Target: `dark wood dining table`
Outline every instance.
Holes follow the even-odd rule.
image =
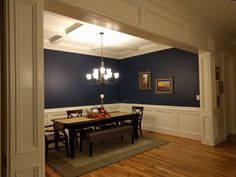
[[[117,112],[110,112],[110,116],[109,117],[99,118],[92,118],[82,117],[72,118],[68,119],[68,118],[57,119],[53,120],[56,127],[57,126],[63,126],[64,128],[69,130],[69,140],[70,158],[74,158],[75,156],[75,143],[76,133],[76,129],[83,129],[88,127],[95,126],[103,125],[111,123],[118,123],[127,120],[131,120],[132,124],[134,128],[134,135],[136,140],[138,140],[138,121],[139,115],[134,113],[121,112],[115,111]]]

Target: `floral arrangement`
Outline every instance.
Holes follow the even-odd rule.
[[[87,113],[86,117],[89,118],[105,118],[110,117],[110,114],[103,108],[105,107],[101,107],[101,108],[94,109],[87,111]]]

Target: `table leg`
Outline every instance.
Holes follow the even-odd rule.
[[[138,140],[138,117],[137,117],[134,119],[133,119],[132,123],[133,121],[134,130],[134,134],[135,140]]]
[[[70,158],[74,158],[75,156],[75,142],[76,134],[75,129],[69,129],[69,137],[70,151]]]
[[[59,141],[58,141],[60,136],[59,131],[55,131],[55,134],[54,134],[56,142],[55,140],[55,149],[58,150],[59,150]]]

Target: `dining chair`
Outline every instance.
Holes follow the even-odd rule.
[[[53,124],[54,125],[49,125],[45,126],[45,156],[47,160],[48,152],[49,150],[54,149],[59,150],[59,148],[64,147],[65,147],[67,157],[68,155],[69,157],[68,141],[68,137],[66,133],[64,128],[55,128],[57,127]],[[50,144],[54,144],[54,146],[52,145]],[[65,145],[62,145],[63,144]]]
[[[132,106],[132,113],[136,113],[139,114],[138,121],[138,127],[141,137],[143,135],[142,132],[142,127],[141,129],[142,125],[141,127],[142,123],[143,116],[144,108],[145,107],[139,106]],[[129,121],[123,121],[122,124],[129,125],[130,125],[133,123]]]
[[[67,118],[69,118],[82,117],[83,113],[83,110],[82,109],[79,109],[75,110],[69,110],[65,111],[67,112]],[[84,129],[76,129],[76,147],[78,150],[78,137],[80,137],[80,135],[83,130]]]
[[[76,110],[67,110],[67,118],[81,117],[82,117],[83,111],[82,109],[78,109]]]

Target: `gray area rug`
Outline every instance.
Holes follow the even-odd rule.
[[[146,136],[140,137],[139,135],[139,140],[135,140],[134,144],[131,143],[131,137],[125,137],[123,141],[119,139],[113,139],[102,142],[95,143],[93,149],[93,157],[89,157],[89,151],[88,144],[84,141],[83,152],[79,152],[79,150],[76,150],[76,155],[74,159],[69,159],[66,155],[65,149],[61,148],[60,151],[53,150],[49,151],[48,156],[46,163],[54,169],[64,177],[76,177],[89,172],[97,169],[111,164],[125,159],[135,155],[160,146],[169,143],[166,141],[160,140],[156,138],[150,137],[144,137]]]

